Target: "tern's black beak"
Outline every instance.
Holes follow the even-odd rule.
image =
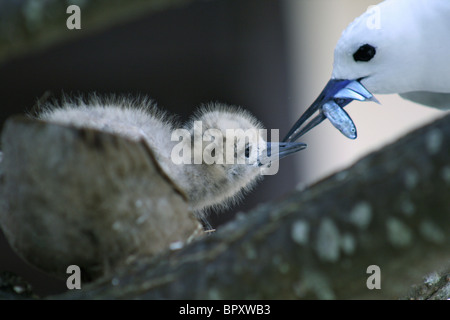
[[[352,120],[343,108],[353,100],[364,101],[374,101],[378,103],[376,99],[360,82],[360,80],[347,80],[331,79],[327,84],[319,96],[307,110],[303,114],[291,129],[283,141],[288,142],[294,141],[319,124],[324,120],[328,118],[333,125],[343,134],[350,139],[355,139],[357,135],[355,126]],[[302,126],[317,110],[320,114],[314,118],[302,127]]]
[[[267,142],[267,148],[263,154],[259,154],[257,164],[258,166],[262,166],[278,160],[288,156],[306,148],[308,146],[304,143],[286,142],[281,142],[277,143],[273,142]]]

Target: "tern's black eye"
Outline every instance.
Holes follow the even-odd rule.
[[[376,48],[368,44],[363,44],[365,45],[360,46],[356,52],[353,55],[354,60],[358,62],[358,61],[367,62],[371,60],[375,55],[376,53]]]

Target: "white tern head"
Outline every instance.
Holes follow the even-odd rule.
[[[364,101],[377,101],[372,94],[399,94],[403,97],[418,103],[439,108],[450,108],[450,65],[449,61],[450,43],[450,0],[387,0],[371,8],[351,23],[343,33],[336,46],[334,54],[334,66],[331,79],[319,96],[291,129],[284,141],[294,141],[327,118],[339,130],[350,139],[356,139],[356,126],[343,108],[353,100]],[[302,125],[318,110],[319,114],[302,128]]]

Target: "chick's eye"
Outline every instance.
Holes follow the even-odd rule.
[[[250,157],[250,147],[248,146],[246,146],[245,153],[245,157],[248,158]]]
[[[367,62],[369,61],[375,56],[376,52],[376,48],[368,44],[363,44],[365,45],[360,46],[357,51],[353,54],[353,57],[355,61]]]

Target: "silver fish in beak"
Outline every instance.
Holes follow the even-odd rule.
[[[379,103],[377,99],[360,83],[362,79],[354,80],[349,80],[331,79],[327,84],[318,97],[293,126],[283,141],[286,142],[291,142],[296,140],[326,119],[330,121],[334,127],[338,129],[342,134],[351,139],[356,139],[357,135],[356,127],[349,115],[342,109],[353,100],[362,101],[373,101]],[[320,112],[317,116],[305,124],[306,121],[311,118],[318,110]]]

